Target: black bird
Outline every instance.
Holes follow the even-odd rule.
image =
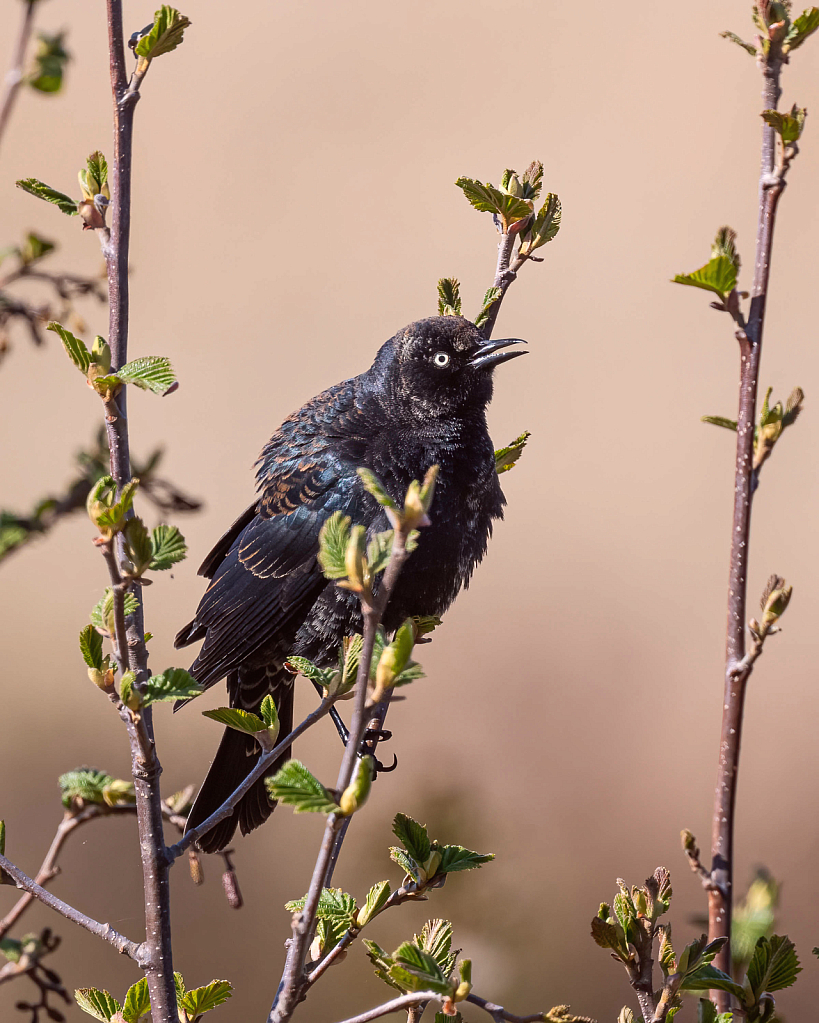
[[[373,533],[390,528],[383,510],[365,490],[355,470],[363,466],[372,470],[395,500],[402,502],[408,485],[436,462],[440,468],[430,519],[401,575],[384,616],[384,629],[392,631],[408,616],[443,614],[485,553],[494,520],[501,518],[505,500],[498,479],[484,411],[492,396],[494,367],[524,352],[508,350],[518,339],[485,340],[474,324],[460,317],[432,317],[410,324],[383,345],[370,369],[319,394],[284,421],[265,447],[257,464],[258,498],[219,540],[198,571],[212,580],[193,619],[176,637],[177,648],[205,639],[190,671],[205,689],[225,677],[231,706],[258,712],[263,696],[273,694],[284,737],[293,724],[293,676],[282,666],[290,654],[302,655],[323,666],[335,664],[343,637],[362,630],[358,598],[324,579],[317,562],[319,530],[333,512],[340,511]],[[188,828],[196,826],[216,810],[249,773],[259,754],[253,738],[228,728],[190,814]],[[262,824],[274,809],[261,778],[241,801],[233,814],[206,834],[200,843],[205,852],[216,852],[229,844],[238,823],[244,835]],[[271,770],[276,771],[289,756],[289,750]]]

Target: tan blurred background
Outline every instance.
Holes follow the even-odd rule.
[[[717,35],[726,27],[750,36],[750,5],[742,0],[630,6],[481,0],[187,3],[193,24],[181,49],[152,66],[136,115],[131,352],[171,356],[182,387],[164,401],[137,392],[129,404],[134,451],[167,442],[166,474],[207,502],[203,514],[180,521],[192,558],[146,592],[153,668],[188,662],[170,646],[203,591],[195,566],[253,494],[252,462],[280,419],[323,387],[366,368],[379,344],[408,321],[435,312],[437,277],[459,276],[469,315],[492,280],[496,239],[490,218],[472,211],[453,182],[461,174],[497,181],[504,167],[544,160],[546,188],[561,194],[564,226],[540,265],[527,265],[505,302],[497,331],[530,339],[531,356],[499,370],[489,425],[498,444],[529,428],[534,436],[519,469],[503,478],[510,505],[487,559],[422,658],[428,675],[389,716],[400,770],[382,780],[350,836],[335,880],[360,897],[375,880],[399,877],[387,858],[391,816],[398,808],[428,822],[434,835],[499,854],[480,874],[454,876],[427,906],[407,907],[378,923],[372,936],[390,949],[432,914],[452,917],[458,945],[474,958],[476,991],[522,1013],[565,1002],[604,1021],[633,999],[624,974],[589,938],[589,921],[620,875],[638,883],[661,862],[674,872],[674,932],[688,941],[705,901],[679,850],[679,828],[691,827],[707,848],[719,726],[733,438],[698,421],[702,413],[734,414],[738,357],[727,319],[709,310],[706,294],[669,285],[669,276],[703,264],[716,227],[730,222],[751,267],[759,137],[759,78],[752,59]],[[753,603],[773,570],[796,586],[782,636],[770,642],[750,685],[738,811],[738,884],[763,863],[783,882],[780,929],[794,938],[806,969],[779,1004],[790,1021],[809,1018],[819,993],[814,944],[819,944],[815,625],[819,611],[819,553],[816,542],[819,357],[815,343],[819,146],[811,119],[780,210],[762,380],[783,397],[798,383],[807,390],[807,412],[766,467],[755,511],[750,586]],[[80,517],[0,566],[3,655],[0,782],[10,856],[33,873],[61,814],[55,776],[83,762],[126,774],[127,742],[109,705],[86,680],[75,637],[106,581],[89,524]],[[281,904],[306,890],[321,821],[285,811],[236,848],[245,909],[227,909],[216,864],[206,864],[207,886],[194,890],[183,864],[173,874],[177,965],[192,986],[222,976],[237,984],[235,999],[217,1013],[224,1023],[263,1019],[275,991],[289,919]],[[101,263],[96,240],[56,211],[13,188],[14,179],[32,174],[69,193],[89,150],[112,151],[103,7],[74,0],[43,4],[39,25],[70,28],[71,63],[64,96],[22,95],[0,158],[2,246],[31,228],[62,243],[53,265],[91,272]],[[39,351],[20,333],[0,373],[2,506],[23,510],[69,477],[71,455],[89,441],[101,414],[53,338]],[[134,937],[142,934],[134,823],[126,820],[92,824],[72,840],[54,891]],[[163,706],[156,715],[166,793],[202,778],[219,732],[192,707],[175,717]],[[66,943],[53,962],[70,986],[101,985],[121,995],[137,974],[126,960],[38,908],[26,927],[53,924]],[[339,1020],[388,996],[357,949],[300,1010],[303,1021]],[[818,105],[819,42],[811,39],[786,71],[783,104]],[[298,753],[322,776],[332,778],[340,751],[328,725],[299,744]],[[2,61],[7,65],[21,4],[2,0]],[[154,5],[129,0],[127,31],[150,22]],[[0,1016],[10,1020],[24,983],[0,989]],[[86,306],[90,335],[108,326],[101,307]]]

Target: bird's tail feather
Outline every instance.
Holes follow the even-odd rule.
[[[186,831],[196,827],[218,809],[247,776],[258,761],[260,753],[257,745],[251,736],[227,727],[213,761],[188,817]],[[268,819],[276,805],[268,796],[263,778],[259,778],[241,799],[230,816],[218,823],[199,840],[199,845],[205,853],[219,852],[229,844],[238,825],[243,835],[257,828]],[[280,736],[285,736],[292,730],[293,710],[293,695],[291,686],[286,688],[279,701]],[[274,774],[292,755],[289,747],[274,763],[267,774]]]

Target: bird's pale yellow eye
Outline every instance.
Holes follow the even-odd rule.
[[[434,354],[433,361],[438,368],[444,368],[450,364],[450,355],[442,350]]]

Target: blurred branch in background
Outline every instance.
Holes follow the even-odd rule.
[[[8,510],[0,510],[0,561],[34,540],[45,535],[65,517],[79,511],[85,511],[87,498],[92,488],[109,470],[109,457],[105,428],[100,428],[91,447],[74,456],[80,473],[67,484],[61,493],[40,499],[28,515],[16,513]],[[203,502],[186,494],[169,481],[156,474],[164,453],[164,448],[158,448],[143,462],[134,461],[134,472],[140,480],[140,490],[159,510],[162,515],[195,512],[201,509]]]

